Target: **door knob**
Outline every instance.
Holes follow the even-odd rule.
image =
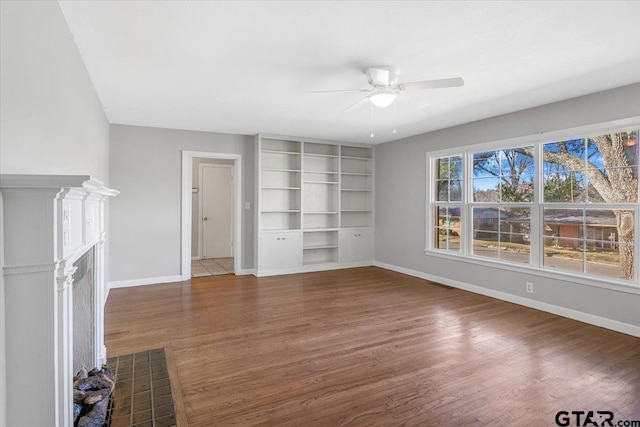
[[[203,217],[203,220],[206,220],[204,221],[208,220],[208,217],[204,216],[206,217]]]

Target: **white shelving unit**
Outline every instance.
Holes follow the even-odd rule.
[[[256,186],[259,190],[256,202],[256,228],[258,237],[256,244],[257,276],[319,270],[371,264],[373,257],[373,149],[366,146],[357,146],[317,140],[260,134],[256,136],[256,157],[258,165],[256,177]]]
[[[303,142],[303,149],[303,240],[303,265],[310,265],[338,263],[338,231],[326,231],[330,229],[337,229],[339,225],[339,163],[340,145],[310,142]]]
[[[341,227],[345,228],[352,227],[373,227],[373,152],[371,148],[353,147],[343,147],[341,154],[341,172],[340,177],[341,185],[340,189],[341,197]]]
[[[266,139],[261,140],[261,149],[259,153],[260,171],[260,220],[261,230],[298,230],[301,226],[301,181],[302,147],[300,142],[280,139]]]

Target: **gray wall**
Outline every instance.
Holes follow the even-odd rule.
[[[181,258],[181,174],[182,150],[242,154],[243,186],[242,202],[251,202],[251,209],[242,209],[242,269],[253,268],[253,167],[253,137],[249,136],[118,125],[112,125],[110,131],[110,186],[120,191],[120,195],[110,202],[110,240],[111,281],[142,279],[179,275]]]
[[[569,280],[557,280],[425,255],[426,213],[426,153],[431,151],[540,133],[636,116],[640,116],[640,83],[628,86],[458,126],[376,146],[375,186],[376,190],[376,260],[382,262],[539,301],[634,325],[640,325],[640,296],[636,295],[573,283]],[[535,294],[525,294],[523,282],[533,280],[535,284]]]
[[[16,2],[2,1],[0,5],[1,10],[0,57],[0,112],[0,172],[5,173],[42,174],[89,174],[107,183],[108,179],[108,121],[57,1]]]
[[[0,172],[20,174],[88,174],[107,183],[108,179],[109,126],[102,107],[59,5],[57,1],[10,2],[0,1]],[[5,425],[6,407],[4,353],[4,282],[0,274],[0,377],[0,426]],[[3,267],[2,246],[2,234],[0,231],[0,271]]]

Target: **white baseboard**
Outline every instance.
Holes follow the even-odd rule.
[[[193,261],[202,259],[198,256],[193,257],[190,259]]]
[[[295,268],[272,270],[257,270],[253,273],[258,277],[262,277],[293,274],[324,271],[359,267],[370,266],[374,265],[374,261],[370,260],[371,261],[366,261],[346,263],[333,263],[309,265]]]
[[[511,294],[482,287],[442,277],[377,261],[374,261],[375,266],[431,281],[479,294],[510,302],[572,319],[597,326],[634,336],[640,337],[640,326],[629,324],[606,318],[530,299]]]
[[[256,269],[241,269],[239,273],[239,275],[255,275],[256,273]]]
[[[137,279],[118,281],[109,282],[109,289],[130,287],[145,285],[157,284],[175,282],[181,282],[181,275],[173,275],[171,276],[153,277],[149,278]]]

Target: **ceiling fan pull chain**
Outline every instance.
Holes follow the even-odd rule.
[[[392,132],[392,134],[396,134],[397,132],[396,127],[397,129],[397,121],[398,123],[397,116],[397,101],[393,106],[393,116],[394,126]]]
[[[374,108],[373,103],[370,103],[370,119],[371,117],[370,126],[371,131],[370,134],[370,138],[374,138],[373,127],[373,112]]]

